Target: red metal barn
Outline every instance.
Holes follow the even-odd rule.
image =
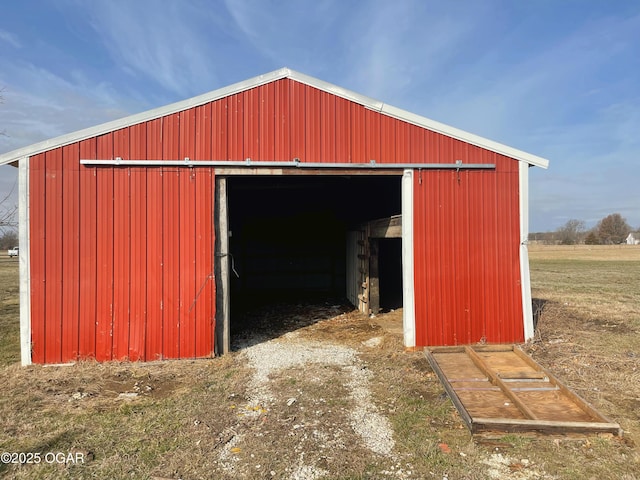
[[[144,360],[207,357],[227,351],[233,315],[228,308],[233,295],[272,295],[276,290],[340,292],[365,313],[376,313],[387,290],[401,297],[405,345],[411,347],[489,342],[521,342],[533,335],[527,249],[528,169],[532,166],[547,167],[547,160],[444,125],[288,69],[282,69],[201,96],[60,137],[1,155],[0,163],[19,167],[20,213],[21,342],[23,363],[61,363],[83,358]]]

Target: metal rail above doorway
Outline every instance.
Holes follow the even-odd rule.
[[[90,166],[179,166],[191,168],[201,166],[225,167],[272,168],[330,169],[345,169],[380,170],[396,169],[403,170],[407,169],[428,170],[463,170],[494,169],[496,164],[480,164],[464,163],[459,160],[454,163],[379,163],[372,159],[369,163],[361,163],[303,162],[296,158],[291,161],[259,161],[248,158],[243,161],[211,160],[193,160],[187,157],[183,160],[127,160],[117,157],[113,159],[81,159],[79,164]]]

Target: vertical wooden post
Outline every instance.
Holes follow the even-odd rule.
[[[216,286],[216,311],[215,344],[217,354],[227,354],[230,350],[230,299],[229,276],[229,241],[228,218],[227,189],[227,178],[216,178],[216,200],[215,217],[216,245],[215,254],[217,259],[215,268]]]
[[[369,301],[369,241],[369,229],[368,224],[364,224],[361,230],[358,231],[358,242],[359,252],[358,254],[360,279],[358,299],[359,303],[358,307],[360,311],[366,314],[370,314]]]
[[[379,285],[380,281],[379,276],[379,238],[370,238],[369,241],[369,309],[371,314],[377,314],[380,310],[380,290]]]

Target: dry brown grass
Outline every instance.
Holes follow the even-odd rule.
[[[532,290],[539,316],[535,340],[526,349],[539,362],[550,369],[571,388],[605,414],[621,425],[625,432],[622,442],[615,442],[603,449],[601,444],[593,453],[603,466],[602,473],[605,478],[637,478],[639,460],[636,446],[640,439],[640,247],[624,246],[533,246],[531,250],[531,264]],[[578,478],[586,470],[578,464],[582,457],[578,455],[571,464],[572,478]],[[619,454],[624,447],[630,450],[621,456],[612,455],[612,451]]]
[[[549,245],[533,244],[529,246],[529,255],[531,260],[574,260],[600,261],[640,261],[640,245],[569,245],[565,246],[561,245]]]
[[[548,478],[571,479],[637,479],[640,461],[636,444],[640,439],[639,345],[640,263],[636,258],[620,258],[620,250],[534,250],[531,258],[533,287],[540,315],[535,342],[527,346],[532,355],[606,415],[626,429],[622,440],[608,437],[557,438],[510,435],[472,439],[421,353],[404,353],[400,337],[382,329],[377,322],[352,312],[335,319],[321,312],[311,321],[287,326],[304,339],[344,345],[359,351],[359,362],[372,373],[369,388],[378,410],[392,422],[396,444],[392,459],[367,451],[349,426],[347,413],[352,406],[344,387],[345,378],[338,368],[314,364],[279,371],[270,377],[270,388],[279,400],[260,416],[244,415],[252,373],[241,351],[213,360],[163,362],[144,364],[82,362],[70,367],[19,367],[17,292],[17,263],[0,263],[0,326],[3,340],[0,349],[1,419],[0,452],[77,452],[86,456],[85,464],[0,465],[0,475],[9,478],[203,478],[291,478],[291,467],[303,457],[329,473],[323,479],[425,479]],[[225,471],[220,451],[241,436],[242,440],[231,453],[238,470]],[[398,322],[399,311],[383,317],[381,324]],[[373,336],[382,339],[377,346],[362,345]],[[135,398],[123,398],[120,393],[138,393]],[[287,405],[287,398],[296,398],[295,404]]]

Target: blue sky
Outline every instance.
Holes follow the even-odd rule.
[[[640,224],[640,2],[620,0],[614,2],[581,0],[492,1],[370,0],[228,0],[224,1],[188,0],[29,0],[3,3],[0,19],[0,83],[5,101],[0,107],[0,154],[45,139],[181,100],[285,66],[427,117],[549,159],[550,170],[531,169],[531,231],[554,230],[572,218],[583,220],[590,226],[609,213],[620,212],[634,229]],[[15,183],[16,169],[5,166],[0,167],[0,196]]]

